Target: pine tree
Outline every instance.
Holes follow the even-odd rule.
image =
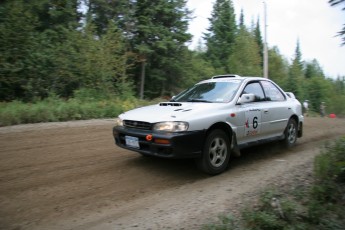
[[[27,63],[30,56],[37,46],[37,38],[38,34],[36,28],[40,25],[37,16],[33,15],[27,3],[21,0],[16,1],[8,1],[0,4],[0,89],[0,100],[11,100],[25,97],[25,89],[30,79],[27,75],[30,71]]]
[[[235,11],[231,0],[216,0],[212,10],[211,18],[209,18],[210,26],[207,33],[205,33],[205,37],[207,49],[206,56],[211,62],[214,68],[221,72],[227,72],[229,73],[234,71],[228,66],[228,60],[234,48],[235,39],[237,31]]]
[[[259,53],[261,60],[261,66],[263,66],[263,62],[264,56],[263,58],[264,52],[264,45],[262,36],[260,28],[259,18],[258,17],[256,25],[253,31],[255,39],[258,45],[259,49]]]
[[[255,35],[248,30],[244,24],[244,16],[243,11],[241,13],[238,33],[235,40],[233,47],[233,51],[230,55],[228,63],[228,66],[237,74],[248,76],[260,76],[262,72],[261,62],[262,62],[260,55],[259,48],[255,38]]]
[[[287,81],[286,90],[289,91],[293,92],[296,96],[297,98],[302,99],[303,99],[302,90],[302,85],[304,77],[304,70],[303,66],[304,64],[302,60],[302,53],[301,53],[299,40],[298,39],[295,51],[295,56],[291,65],[289,69],[289,76]]]
[[[115,23],[118,28],[123,31],[123,32],[126,37],[130,37],[132,34],[133,27],[135,23],[134,13],[135,5],[136,1],[132,0],[118,0],[114,1],[102,0],[83,0],[85,7],[86,5],[88,10],[87,13],[89,18],[89,22],[94,24],[98,35],[101,35],[107,32],[109,22]]]
[[[325,76],[322,69],[320,65],[316,59],[314,59],[310,62],[308,62],[306,63],[305,72],[305,76],[307,79],[315,77],[318,77],[325,78]]]
[[[185,6],[187,1],[183,0],[170,1],[164,0],[153,1],[147,0],[138,0],[135,12],[136,23],[132,41],[133,50],[138,56],[141,67],[137,68],[136,76],[141,76],[141,79],[137,79],[136,82],[145,82],[145,93],[150,97],[154,97],[166,94],[170,91],[172,85],[178,83],[183,75],[184,71],[180,64],[184,61],[184,56],[188,50],[185,43],[191,39],[191,35],[187,32],[188,28],[189,12]],[[141,87],[141,97],[143,94]]]
[[[75,29],[79,27],[80,19],[81,21],[82,14],[79,10],[79,0],[30,0],[25,4],[31,9],[32,13],[38,17],[39,24],[37,28],[38,31],[42,32],[46,30],[57,30],[62,27],[67,28],[73,28]]]
[[[344,3],[343,6],[342,10],[345,11],[345,0],[329,0],[329,2],[331,5],[332,6],[336,6],[342,4],[340,3]],[[342,45],[345,45],[345,24],[343,24],[343,27],[341,31],[339,31],[338,36],[340,36],[341,37],[343,42],[342,41]]]
[[[269,61],[270,59],[269,68],[269,73],[270,79],[277,83],[279,85],[285,90],[286,86],[286,82],[288,78],[289,74],[289,66],[288,62],[280,53],[278,49],[278,47],[274,47],[268,50]]]

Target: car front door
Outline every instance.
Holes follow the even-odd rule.
[[[242,132],[239,133],[243,134],[237,137],[239,145],[244,144],[255,141],[261,139],[262,135],[264,135],[262,127],[262,121],[265,109],[266,109],[265,96],[261,85],[259,81],[254,81],[248,83],[245,87],[241,95],[246,94],[254,94],[256,99],[252,102],[242,104],[238,106],[242,119],[241,119],[243,123],[240,128]]]

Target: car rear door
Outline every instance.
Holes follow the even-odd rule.
[[[266,137],[272,137],[277,136],[283,134],[287,124],[288,120],[292,114],[291,105],[290,107],[286,97],[278,87],[271,82],[264,80],[260,82],[263,88],[265,94],[266,100],[265,105],[266,105],[263,111],[262,122],[262,131]]]

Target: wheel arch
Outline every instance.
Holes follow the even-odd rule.
[[[237,139],[236,134],[233,130],[230,124],[223,122],[218,122],[209,127],[209,128],[206,133],[205,138],[209,135],[209,133],[216,129],[220,129],[220,130],[224,131],[228,138],[229,144],[230,142],[230,147],[233,155],[236,156],[240,156],[241,154],[237,144]]]
[[[298,135],[298,137],[302,137],[303,133],[303,122],[300,121],[299,117],[295,114],[293,114],[290,118],[290,119],[294,119],[297,125]]]
[[[231,139],[233,132],[231,128],[227,123],[221,122],[217,122],[208,128],[205,133],[205,138],[204,142],[203,153],[201,157],[195,159],[197,165],[201,170],[210,175],[216,175],[225,171],[228,166],[231,154],[231,144],[232,140]],[[224,141],[228,142],[226,144],[230,149],[227,149],[225,158],[221,157],[219,157],[221,153],[210,147],[212,143],[220,142],[215,140],[219,138],[219,134],[223,137],[226,136],[227,140]],[[221,160],[221,165],[214,165],[219,163],[218,160]]]
[[[209,128],[206,133],[206,136],[212,131],[216,129],[219,129],[225,132],[227,135],[229,139],[230,145],[232,141],[232,139],[233,131],[230,125],[226,123],[222,122],[218,122],[216,123],[209,127]]]
[[[299,119],[297,115],[295,114],[293,114],[290,118],[290,119],[294,119],[298,125],[299,122]]]

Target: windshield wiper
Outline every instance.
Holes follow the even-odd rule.
[[[212,103],[212,101],[210,101],[202,99],[190,99],[186,101],[189,102],[199,102]]]

